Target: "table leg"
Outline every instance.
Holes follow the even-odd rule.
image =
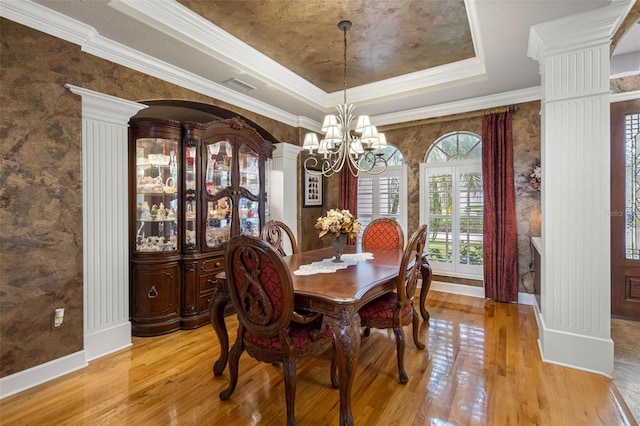
[[[430,265],[426,256],[423,256],[422,259],[421,271],[422,277],[422,281],[419,299],[421,315],[424,321],[429,321],[430,315],[426,309],[425,306],[426,297],[431,284],[432,278],[432,270]]]
[[[340,426],[350,426],[354,425],[353,416],[351,410],[351,396],[352,386],[356,371],[360,346],[360,316],[351,308],[347,308],[340,312],[339,317],[335,318],[324,315],[332,332],[334,341],[334,348],[338,366],[339,379],[340,409]]]
[[[213,372],[215,376],[221,376],[227,364],[229,349],[229,344],[224,315],[225,308],[230,299],[226,289],[226,282],[220,282],[223,280],[218,280],[218,286],[214,292],[210,306],[210,315],[211,323],[218,337],[220,348],[220,358],[214,363]]]

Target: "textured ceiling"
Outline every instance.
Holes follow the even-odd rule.
[[[490,107],[539,99],[540,64],[528,55],[531,27],[558,19],[574,24],[581,13],[590,13],[599,8],[622,10],[633,5],[630,0],[611,2],[607,0],[182,0],[54,0],[1,1],[0,11],[31,24],[33,15],[42,22],[41,28],[79,43],[85,51],[259,114],[295,126],[317,130],[324,115],[343,102],[343,33],[336,27],[339,20],[351,20],[354,26],[348,31],[347,101],[357,106],[357,114],[369,114],[377,125],[386,125]],[[623,36],[615,39],[611,67],[614,76],[640,75],[640,27],[636,12]],[[236,78],[253,89],[244,91],[225,83]]]
[[[336,24],[344,19],[354,24],[347,32],[347,87],[354,87],[470,58],[475,56],[465,5],[463,0],[434,1],[414,0],[393,1],[383,0],[347,0],[338,2],[322,0],[237,1],[202,1],[180,0],[180,3],[326,92],[334,92],[343,89],[344,79],[343,33]]]

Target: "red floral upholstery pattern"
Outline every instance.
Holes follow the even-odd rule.
[[[301,350],[317,341],[317,337],[313,339],[314,333],[319,326],[312,324],[299,324],[291,322],[290,325],[290,330],[289,335],[296,350]],[[264,337],[254,335],[247,331],[244,336],[249,343],[267,350],[278,351],[282,351],[283,349],[279,336]],[[323,337],[332,338],[330,329],[326,327],[323,334]]]
[[[363,233],[362,244],[365,250],[370,249],[403,248],[404,240],[401,229],[397,223],[392,219],[376,219],[369,224]]]
[[[368,323],[368,320],[385,321],[392,321],[395,310],[397,307],[399,298],[396,292],[383,295],[365,305],[359,312],[361,319],[364,318]],[[412,313],[411,305],[405,305],[403,308],[402,317],[406,317]]]

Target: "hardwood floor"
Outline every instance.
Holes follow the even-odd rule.
[[[614,368],[613,381],[623,397],[632,414],[634,415],[636,420],[640,420],[640,321],[634,321],[612,318],[611,323],[611,336],[614,342]]]
[[[352,403],[355,423],[360,425],[636,425],[610,379],[597,375],[541,362],[536,340],[538,335],[533,310],[530,306],[498,303],[475,298],[431,291],[426,299],[432,320],[421,325],[421,334],[428,347],[425,351],[418,351],[413,344],[409,327],[404,328],[407,336],[406,369],[410,379],[407,385],[398,384],[393,332],[374,330],[362,342],[358,371],[354,383]],[[212,366],[219,353],[216,337],[210,325],[198,329],[149,338],[135,338],[133,347],[94,361],[86,368],[0,401],[0,424],[8,425],[285,425],[284,387],[281,369],[278,365],[259,363],[244,354],[241,359],[239,384],[229,401],[221,402],[218,395],[229,384],[227,371],[220,377],[213,377]],[[338,424],[338,392],[330,387],[329,370],[331,355],[327,352],[326,357],[298,362],[296,414],[299,425]],[[234,340],[237,323],[234,317],[228,317],[230,340]]]

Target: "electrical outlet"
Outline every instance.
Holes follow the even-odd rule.
[[[58,308],[54,310],[53,319],[53,327],[54,329],[59,328],[62,326],[64,319],[65,308]]]

